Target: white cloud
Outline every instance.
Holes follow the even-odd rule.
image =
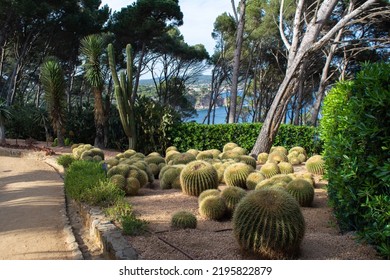
[[[213,54],[215,43],[211,36],[214,22],[217,16],[225,12],[231,13],[232,11],[231,0],[179,0],[179,4],[184,16],[184,24],[180,28],[180,30],[183,35],[186,42],[191,45],[200,44],[204,44],[210,55]],[[123,0],[110,1],[108,0],[102,0],[102,5],[107,4],[114,10],[119,10],[123,7],[125,7],[133,3],[135,1]]]

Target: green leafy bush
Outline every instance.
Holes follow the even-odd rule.
[[[100,180],[101,181],[105,179],[105,173],[102,167],[99,163],[87,161],[74,161],[69,167],[66,173],[64,181],[65,189],[66,194],[71,198],[77,201],[81,201],[83,193],[87,190],[92,188],[98,184]]]
[[[109,181],[105,180],[99,182],[94,187],[86,189],[81,196],[81,200],[86,203],[90,205],[98,206],[103,207],[107,207],[115,204],[118,200],[123,198],[125,196],[125,192],[113,183]]]
[[[57,163],[61,165],[65,168],[68,168],[75,160],[75,159],[72,155],[68,154],[63,154],[62,156],[61,154],[57,160]]]
[[[324,141],[324,156],[327,173],[329,198],[340,226],[341,230],[357,230],[360,236],[376,246],[379,252],[386,258],[390,258],[390,205],[389,201],[390,189],[390,109],[390,64],[380,63],[376,64],[365,64],[353,82],[340,82],[334,87],[324,100],[323,117],[321,121],[321,136]]]
[[[182,123],[174,126],[169,136],[172,140],[171,144],[177,147],[179,151],[186,151],[191,148],[199,150],[222,149],[226,143],[231,142],[238,143],[236,144],[250,152],[261,129],[261,123],[220,124],[212,125],[208,125],[193,123]],[[322,148],[321,143],[317,138],[318,132],[316,127],[286,125],[282,124],[273,144],[275,146],[282,146],[289,149],[295,146],[303,146],[309,154],[320,153]]]

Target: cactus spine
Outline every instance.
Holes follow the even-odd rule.
[[[134,105],[133,86],[133,68],[132,49],[130,44],[126,45],[127,65],[127,75],[122,72],[119,79],[116,69],[116,65],[113,45],[109,43],[107,50],[108,52],[109,64],[113,79],[115,88],[115,94],[117,102],[117,106],[119,113],[121,122],[124,130],[129,142],[129,149],[135,149],[136,145],[136,131],[135,118]]]

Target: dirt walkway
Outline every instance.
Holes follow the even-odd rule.
[[[53,169],[42,161],[34,159],[7,157],[0,156],[0,259],[16,260],[29,259],[45,259],[53,260],[76,259],[74,237],[68,230],[63,185],[63,181]]]

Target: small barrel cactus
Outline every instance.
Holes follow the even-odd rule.
[[[247,164],[251,166],[255,169],[256,169],[257,165],[257,163],[255,159],[251,156],[247,155],[243,155],[239,156],[239,161]]]
[[[227,151],[222,153],[218,156],[222,159],[231,159],[235,160],[240,158],[238,157],[242,156],[236,152],[233,151],[233,150],[229,150]]]
[[[192,161],[195,161],[196,159],[196,158],[193,154],[189,153],[181,153],[173,155],[172,159],[170,160],[168,164],[173,165],[182,164],[186,164]]]
[[[301,206],[306,207],[310,207],[313,201],[314,197],[314,187],[307,180],[303,179],[296,179],[288,183],[286,187],[286,191],[292,195],[298,202]]]
[[[111,177],[110,176],[110,181],[115,185],[121,189],[123,189],[124,190],[126,186],[126,178],[123,176],[119,174],[116,174]]]
[[[193,154],[195,157],[199,154],[200,151],[196,149],[191,149],[187,150],[187,153]]]
[[[175,166],[172,166],[163,172],[163,173],[160,180],[160,185],[162,189],[169,189],[173,188],[177,189],[178,187],[180,190],[180,177],[181,169],[174,165]]]
[[[198,197],[198,203],[200,204],[203,199],[209,196],[220,196],[221,192],[217,189],[210,189],[203,191]]]
[[[323,175],[324,173],[325,167],[325,163],[321,156],[319,155],[314,155],[307,160],[305,165],[308,171],[311,173],[319,175]]]
[[[173,146],[170,146],[166,148],[165,152],[166,154],[171,151],[178,151],[177,147]]]
[[[292,156],[290,157],[289,158],[289,163],[291,163],[293,165],[297,165],[301,164],[301,162],[298,157]]]
[[[280,170],[277,164],[275,163],[266,163],[260,168],[260,172],[267,178],[271,178],[273,176],[280,174]]]
[[[196,217],[193,213],[186,211],[178,211],[173,214],[171,220],[171,225],[173,228],[184,229],[190,228],[191,229],[195,229],[197,225],[197,221]]]
[[[185,166],[180,175],[180,182],[184,193],[189,195],[198,196],[202,192],[207,189],[216,189],[219,183],[218,178],[217,170],[209,163],[204,161],[197,160],[189,163]]]
[[[270,150],[270,153],[275,152],[277,152],[287,156],[288,152],[286,148],[282,146],[272,146]]]
[[[226,188],[222,190],[221,195],[221,197],[225,203],[227,211],[229,214],[233,213],[236,206],[240,201],[247,193],[246,191],[241,188],[233,186]]]
[[[145,162],[149,164],[153,163],[157,165],[159,165],[161,163],[165,163],[165,159],[162,157],[158,155],[148,155],[144,160]]]
[[[141,186],[140,182],[136,178],[132,177],[130,177],[126,179],[126,185],[125,190],[124,188],[126,194],[130,196],[134,196],[137,195],[139,190]]]
[[[241,147],[236,147],[231,150],[231,151],[240,155],[247,155],[248,153],[246,149]]]
[[[259,164],[265,164],[267,162],[268,158],[268,153],[261,153],[257,156],[257,160]]]
[[[298,156],[297,156],[301,163],[305,162],[307,159],[306,155],[304,154],[298,154]]]
[[[284,187],[294,179],[290,176],[285,174],[279,174],[267,179],[263,180],[258,183],[255,188],[256,190],[259,189],[267,187]]]
[[[259,171],[255,171],[255,172],[250,173],[247,178],[246,182],[246,186],[248,190],[254,190],[256,186],[260,181],[265,180],[265,176],[261,173]]]
[[[303,147],[297,146],[294,147],[289,150],[289,154],[291,154],[293,152],[297,152],[298,154],[302,154],[306,155],[306,151]]]
[[[268,157],[268,159],[269,161],[278,163],[283,162],[287,162],[288,160],[287,156],[286,155],[281,153],[277,151],[273,151],[275,152],[270,153]]]
[[[223,148],[223,152],[225,152],[233,149],[239,146],[235,143],[231,142],[228,143],[226,143]]]
[[[305,221],[298,203],[291,195],[281,188],[266,188],[250,192],[240,201],[235,210],[233,216],[233,231],[236,239],[244,252],[264,259],[289,259],[294,257],[298,254],[301,242],[304,236],[305,230]]]
[[[246,181],[249,174],[253,172],[254,168],[251,166],[244,163],[236,163],[229,165],[225,170],[224,175],[224,179],[225,183],[229,186],[234,186],[242,188],[246,188]]]
[[[211,152],[207,151],[202,151],[198,153],[196,157],[197,161],[198,160],[213,159],[213,154]]]
[[[280,162],[278,165],[279,169],[281,174],[289,174],[294,173],[294,169],[292,164],[288,162]]]
[[[220,220],[225,216],[226,210],[226,206],[224,202],[220,196],[209,196],[205,198],[204,198],[199,205],[199,211],[202,216],[208,219],[213,220]]]

